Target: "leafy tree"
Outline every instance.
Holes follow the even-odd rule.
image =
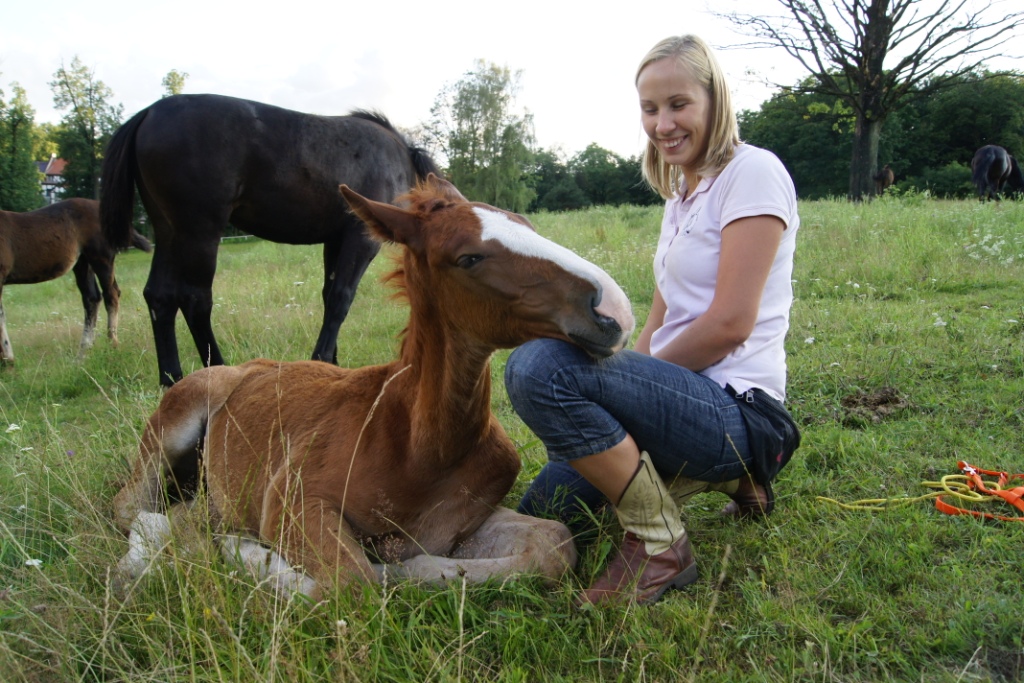
[[[793,179],[799,196],[810,199],[844,194],[849,170],[848,158],[852,139],[851,111],[840,100],[823,95],[811,94],[795,89],[786,89],[763,103],[759,111],[742,111],[739,116],[741,137],[748,142],[773,151],[783,162]]]
[[[48,122],[37,123],[33,128],[33,157],[37,160],[49,159],[51,156],[59,154],[58,134],[62,125]]]
[[[172,69],[163,77],[162,84],[165,89],[165,94],[161,97],[168,97],[181,94],[183,91],[185,83],[189,76],[187,72],[182,72]]]
[[[40,174],[36,165],[33,152],[34,126],[34,111],[28,103],[25,91],[16,83],[12,83],[13,99],[7,104],[4,100],[4,93],[0,89],[0,209],[19,212],[31,210],[41,206]]]
[[[438,96],[431,110],[431,120],[424,130],[428,143],[447,160],[449,178],[468,198],[515,211],[525,211],[536,195],[531,183],[534,152],[533,117],[527,111],[519,115],[513,111],[521,72],[512,73],[509,69],[478,60],[473,71],[468,72],[456,84],[446,86]]]
[[[113,93],[103,82],[96,79],[94,72],[86,67],[76,55],[69,70],[62,65],[54,75],[55,80],[50,83],[54,96],[55,107],[59,110],[66,110],[58,136],[61,155],[67,162],[64,172],[65,196],[99,198],[99,185],[101,161],[106,142],[120,124],[123,110],[121,105],[112,105],[109,101]]]
[[[535,155],[534,184],[536,195],[528,210],[534,211],[540,209],[551,211],[560,211],[580,209],[590,205],[590,201],[578,185],[574,176],[570,171],[567,163],[563,159],[563,154],[558,150],[539,150]]]
[[[1024,75],[1011,73],[993,73],[965,74],[928,98],[915,98],[889,116],[879,140],[879,161],[891,165],[896,175],[898,188],[928,189],[937,196],[970,196],[970,161],[977,148],[988,143],[999,144],[1018,156],[1024,155]],[[849,151],[852,144],[853,115],[841,100],[810,92],[807,87],[786,89],[765,102],[758,111],[740,112],[741,135],[747,141],[774,151],[789,169],[801,197],[810,198],[843,195],[847,188]]]
[[[855,112],[848,195],[855,200],[873,192],[872,177],[877,168],[881,130],[887,118],[914,98],[929,96],[952,84],[958,76],[979,69],[983,58],[1011,39],[1024,20],[1024,11],[1004,12],[994,1],[968,7],[966,0],[941,0],[930,4],[919,0],[777,0],[787,14],[782,16],[733,14],[722,15],[752,33],[758,46],[780,46],[815,76],[808,91],[840,99]]]
[[[627,189],[621,181],[619,169],[624,162],[621,157],[591,142],[584,151],[577,154],[570,162],[570,167],[574,173],[577,184],[594,205],[617,205],[627,203],[628,199]]]

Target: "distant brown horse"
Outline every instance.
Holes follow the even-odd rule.
[[[0,211],[0,352],[0,360],[8,364],[15,360],[6,327],[6,318],[2,303],[3,285],[37,283],[55,279],[72,270],[86,311],[79,353],[84,353],[93,344],[101,294],[107,311],[109,337],[116,345],[120,291],[114,276],[115,250],[105,238],[100,228],[99,203],[93,200],[79,198],[62,201],[34,211],[22,213]],[[148,252],[153,248],[147,240],[132,229],[130,237],[132,245]]]
[[[894,173],[889,164],[887,164],[873,176],[875,184],[875,195],[881,195],[889,187],[893,185],[894,181]]]
[[[635,324],[626,295],[605,272],[566,249],[540,237],[523,217],[465,200],[452,184],[433,176],[400,200],[408,209],[366,199],[343,184],[341,194],[377,240],[403,245],[397,268],[389,277],[409,303],[410,315],[398,359],[386,365],[347,369],[316,361],[284,362],[257,360],[237,366],[215,366],[195,372],[170,388],[147,424],[130,480],[113,501],[118,525],[129,534],[130,551],[118,564],[120,577],[140,576],[170,535],[170,524],[163,514],[166,489],[186,490],[181,479],[202,470],[213,525],[229,535],[221,550],[263,571],[301,567],[301,572],[283,572],[277,584],[317,596],[325,585],[378,579],[384,574],[440,581],[461,575],[471,582],[525,572],[553,580],[574,563],[577,555],[568,530],[561,523],[525,516],[499,506],[516,479],[520,463],[515,447],[491,411],[490,358],[494,351],[544,336],[574,342],[598,358],[615,353],[628,341]],[[269,554],[256,540],[284,555]]]

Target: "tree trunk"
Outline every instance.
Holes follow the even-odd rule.
[[[862,112],[858,112],[853,137],[852,154],[849,189],[849,198],[853,201],[860,201],[866,196],[871,196],[874,191],[873,177],[877,170],[880,134],[883,121],[879,119],[867,118]]]

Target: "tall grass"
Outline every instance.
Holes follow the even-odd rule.
[[[832,200],[802,204],[789,350],[790,406],[803,428],[803,445],[776,485],[777,511],[766,521],[738,524],[718,518],[721,495],[699,497],[684,511],[703,579],[652,607],[576,611],[571,596],[589,581],[619,536],[613,521],[602,517],[602,532],[584,546],[581,565],[552,590],[529,580],[434,589],[407,584],[357,588],[317,604],[282,600],[219,558],[201,521],[186,521],[166,560],[125,594],[111,590],[108,572],[127,546],[111,523],[111,498],[127,472],[143,422],[160,399],[151,333],[141,295],[150,257],[133,251],[117,259],[123,299],[120,349],[101,339],[83,362],[75,360],[82,317],[72,279],[5,289],[4,299],[17,365],[0,371],[0,681],[456,681],[612,680],[789,681],[1010,681],[1024,678],[1023,525],[941,515],[927,501],[876,512],[846,510],[818,499],[904,498],[926,492],[920,482],[956,472],[956,461],[1024,473],[1024,205],[924,200],[914,196],[857,205]],[[260,356],[285,359],[307,358],[321,321],[319,249],[243,241],[222,246],[215,285],[214,325],[228,363]],[[622,283],[642,321],[651,303],[650,265],[660,219],[659,209],[605,209],[533,216],[541,232],[598,262]],[[339,338],[339,361],[346,366],[382,362],[392,357],[406,315],[377,279],[389,266],[386,256],[373,263]],[[521,450],[525,468],[507,503],[513,505],[544,460],[543,449],[512,411],[500,384],[505,352],[495,357],[493,407]],[[198,367],[198,357],[182,324],[178,338],[186,373]]]

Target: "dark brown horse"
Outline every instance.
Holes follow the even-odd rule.
[[[2,303],[3,286],[13,284],[31,284],[55,279],[72,270],[82,298],[85,314],[80,353],[84,353],[93,344],[101,294],[107,311],[109,337],[116,345],[120,291],[114,276],[115,250],[105,238],[100,228],[98,202],[87,199],[68,199],[28,213],[0,211],[0,353],[0,360],[8,364],[15,360],[6,325],[6,318]],[[131,229],[127,235],[131,245],[148,252],[151,248],[150,242]]]
[[[625,294],[606,273],[568,250],[538,236],[523,217],[465,200],[451,184],[432,176],[404,199],[409,210],[366,199],[343,185],[344,198],[377,239],[403,245],[397,269],[390,277],[408,300],[410,312],[399,358],[386,365],[347,369],[312,361],[284,363],[265,360],[198,370],[170,388],[147,423],[131,478],[114,500],[117,524],[129,534],[130,551],[118,565],[120,577],[139,576],[169,537],[170,525],[164,513],[164,492],[176,473],[203,471],[213,523],[232,536],[221,548],[261,571],[284,568],[277,585],[316,595],[326,585],[379,578],[382,573],[437,581],[463,576],[472,582],[524,572],[555,579],[577,558],[569,531],[559,522],[528,517],[499,506],[517,477],[520,463],[515,447],[490,409],[492,352],[544,336],[572,341],[599,358],[616,352],[628,342],[635,323]],[[283,555],[269,557],[256,540]],[[373,567],[367,555],[388,565]]]
[[[894,181],[894,173],[889,164],[887,164],[873,176],[875,184],[875,195],[881,195],[889,187],[893,185]]]
[[[972,180],[976,187],[981,201],[988,199],[1000,200],[1003,186],[1010,178],[1013,165],[1012,158],[1005,148],[994,145],[985,145],[977,150],[971,162],[972,174]]]
[[[273,242],[324,245],[323,323],[311,358],[335,363],[337,336],[361,278],[379,248],[349,211],[335,189],[343,183],[374,200],[389,201],[437,168],[421,149],[410,146],[381,115],[361,112],[346,116],[315,116],[250,101],[214,95],[181,95],[162,99],[132,117],[112,136],[103,165],[101,211],[105,234],[115,245],[126,243],[136,186],[153,225],[156,248],[144,294],[151,313],[161,384],[168,386],[182,378],[175,334],[175,318],[180,309],[205,365],[224,364],[211,327],[212,289],[219,241],[227,224]]]

